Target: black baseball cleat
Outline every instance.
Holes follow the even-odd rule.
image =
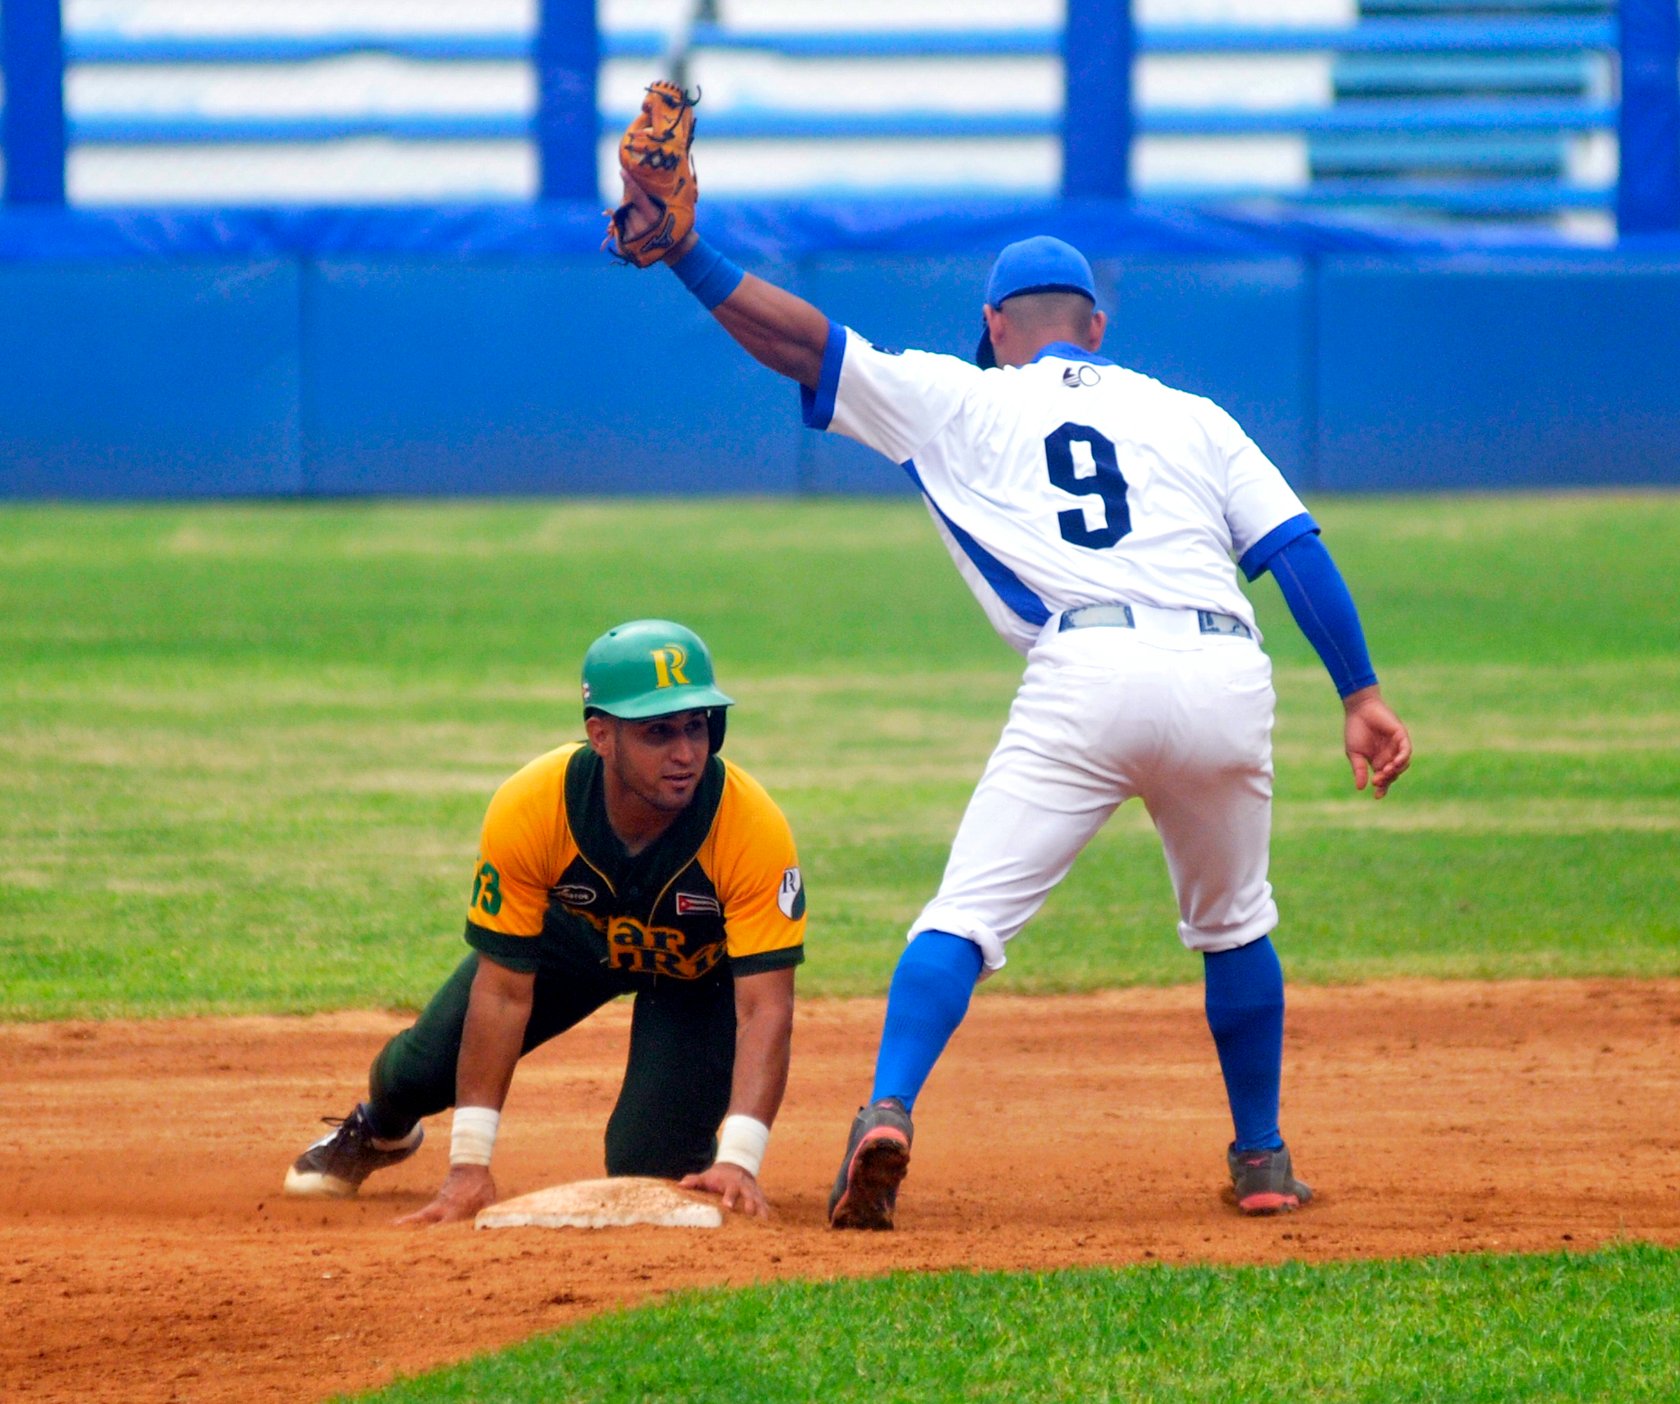
[[[1228,1165],[1237,1206],[1242,1213],[1249,1215],[1268,1215],[1293,1211],[1310,1201],[1313,1193],[1310,1187],[1294,1178],[1289,1151],[1285,1145],[1276,1149],[1240,1151],[1228,1148]]]
[[[294,1197],[341,1198],[354,1196],[371,1172],[392,1166],[412,1156],[422,1143],[424,1131],[418,1123],[400,1143],[383,1147],[376,1145],[365,1104],[359,1104],[347,1118],[323,1117],[323,1121],[337,1129],[310,1146],[288,1170],[283,1192]]]
[[[889,1096],[861,1109],[851,1126],[843,1161],[829,1200],[829,1226],[839,1229],[892,1230],[897,1191],[907,1173],[913,1132],[911,1118],[900,1100]]]

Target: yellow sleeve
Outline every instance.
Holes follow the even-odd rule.
[[[483,824],[468,916],[470,926],[507,935],[533,937],[541,934],[550,889],[558,876],[560,840],[565,828],[564,785],[567,762],[580,746],[574,743],[538,757],[502,784],[492,800]]]
[[[716,820],[700,857],[717,890],[725,916],[726,948],[732,961],[766,968],[794,963],[801,958],[806,920],[803,882],[791,829],[780,809],[756,780],[726,760],[725,788]]]

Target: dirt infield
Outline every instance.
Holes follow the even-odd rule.
[[[1219,1200],[1227,1122],[1198,989],[1153,990],[1064,999],[981,998],[921,1101],[916,1156],[894,1235],[837,1235],[823,1227],[823,1203],[851,1112],[865,1090],[880,1002],[804,1002],[798,1017],[793,1081],[765,1171],[776,1219],[728,1222],[722,1230],[398,1230],[390,1220],[426,1199],[445,1167],[446,1117],[416,1160],[370,1182],[359,1202],[288,1202],[277,1193],[288,1161],[318,1132],[317,1116],[349,1110],[372,1052],[403,1021],[383,1015],[0,1027],[0,1062],[8,1111],[0,1145],[0,1393],[8,1401],[306,1400],[371,1386],[677,1288],[912,1269],[1174,1262],[1259,1262],[1491,1250],[1589,1249],[1616,1237],[1680,1243],[1680,981],[1480,984],[1402,983],[1293,991],[1285,1095],[1285,1129],[1319,1201],[1293,1218],[1246,1221]],[[532,1056],[516,1080],[496,1163],[505,1196],[600,1173],[600,1134],[623,1060],[628,1012],[617,1007]]]

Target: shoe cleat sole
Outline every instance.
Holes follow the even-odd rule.
[[[892,1229],[896,1192],[906,1176],[910,1157],[909,1143],[902,1133],[891,1127],[877,1127],[863,1137],[854,1152],[848,1169],[846,1188],[830,1215],[831,1228],[885,1231]]]

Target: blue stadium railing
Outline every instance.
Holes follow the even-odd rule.
[[[1349,27],[1142,27],[1133,34],[1118,0],[1071,0],[1068,23],[1086,27],[1079,37],[1043,27],[967,33],[940,31],[773,33],[699,24],[689,36],[690,50],[767,50],[796,59],[1071,54],[1067,112],[966,114],[907,109],[885,114],[812,115],[778,110],[720,111],[708,120],[708,134],[719,138],[1059,137],[1085,147],[1064,165],[1084,186],[1070,194],[1127,195],[1126,146],[1133,135],[1218,136],[1282,133],[1403,143],[1446,132],[1458,138],[1471,179],[1315,178],[1299,189],[1200,186],[1150,190],[1153,199],[1207,205],[1256,198],[1307,205],[1408,205],[1461,213],[1534,213],[1616,208],[1624,229],[1680,229],[1680,47],[1673,0],[1626,0],[1620,17],[1570,15],[1534,18],[1431,18],[1453,0],[1391,0],[1414,17],[1367,19]],[[517,33],[140,38],[104,33],[58,34],[57,0],[8,0],[0,10],[6,78],[6,199],[12,203],[62,203],[65,147],[318,141],[374,136],[414,141],[536,138],[545,145],[544,195],[593,196],[595,140],[618,129],[630,114],[606,110],[581,125],[574,111],[555,111],[555,89],[576,109],[584,64],[593,108],[596,63],[613,58],[662,58],[671,42],[664,32],[636,30],[579,37],[576,10],[544,4],[550,23],[533,36]],[[542,83],[539,110],[269,117],[64,113],[61,77],[54,144],[52,93],[43,91],[40,55],[49,50],[61,65],[300,63],[352,54],[383,53],[421,61],[513,60],[551,63],[554,29],[562,29],[566,83]],[[1266,109],[1123,107],[1118,132],[1098,138],[1081,113],[1104,111],[1114,128],[1112,91],[1129,95],[1132,55],[1305,53],[1521,56],[1621,54],[1623,101],[1550,95],[1415,99],[1374,95],[1326,106]],[[1617,185],[1492,176],[1496,167],[1521,167],[1521,139],[1613,132],[1637,157]]]

